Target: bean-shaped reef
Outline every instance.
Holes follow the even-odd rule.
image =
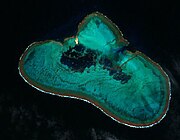
[[[49,93],[53,95],[57,95],[63,97],[68,97],[83,100],[88,102],[100,109],[103,112],[114,120],[125,125],[137,128],[146,128],[154,125],[158,123],[163,119],[167,112],[170,100],[170,82],[167,75],[161,66],[139,51],[132,51],[126,49],[129,43],[123,36],[122,32],[119,29],[112,21],[102,14],[98,12],[94,12],[93,14],[87,15],[79,25],[77,33],[73,36],[65,39],[63,43],[53,40],[47,40],[39,42],[35,42],[28,46],[28,47],[20,58],[19,65],[19,72],[23,79],[29,84],[44,93]]]

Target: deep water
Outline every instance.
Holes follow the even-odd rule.
[[[57,0],[53,1],[37,1],[33,0],[25,1],[15,1],[11,0],[4,5],[2,23],[4,23],[2,35],[6,38],[2,40],[1,51],[2,61],[1,68],[2,72],[1,80],[0,103],[0,140],[39,140],[43,139],[60,140],[130,140],[153,140],[180,140],[180,53],[178,50],[179,46],[180,22],[180,12],[178,2],[173,2],[159,1],[153,2],[121,1],[96,0],[89,1],[81,0],[73,1],[67,0],[62,2]],[[77,31],[78,23],[88,14],[95,11],[98,11],[108,16],[120,29],[124,35],[124,38],[130,42],[128,49],[132,50],[136,49],[143,52],[153,60],[159,63],[169,76],[172,86],[172,97],[169,110],[165,118],[158,124],[150,128],[144,129],[136,129],[125,126],[114,121],[92,105],[82,101],[66,98],[62,98],[42,93],[31,87],[19,76],[18,69],[18,62],[21,55],[30,43],[37,41],[52,39],[61,41],[65,38],[74,35]]]

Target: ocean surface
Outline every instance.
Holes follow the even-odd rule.
[[[1,6],[3,15],[1,19],[3,24],[2,28],[1,55],[1,79],[0,102],[0,140],[39,140],[43,139],[54,140],[140,140],[176,140],[180,139],[180,53],[179,49],[180,25],[180,10],[177,2],[154,1],[146,2],[129,1],[91,0],[67,0],[63,1],[57,0],[52,1],[42,0],[15,1],[12,0]],[[62,41],[67,37],[73,36],[77,31],[77,27],[84,17],[94,11],[98,11],[104,14],[116,24],[120,29],[125,37],[130,43],[129,47],[136,49],[144,53],[156,62],[160,64],[171,80],[171,100],[169,110],[165,118],[158,124],[150,128],[142,129],[131,128],[118,123],[114,121],[95,107],[83,101],[67,98],[63,98],[42,93],[28,85],[20,76],[18,70],[18,62],[21,55],[27,47],[29,45],[34,42],[52,39],[58,41]]]

